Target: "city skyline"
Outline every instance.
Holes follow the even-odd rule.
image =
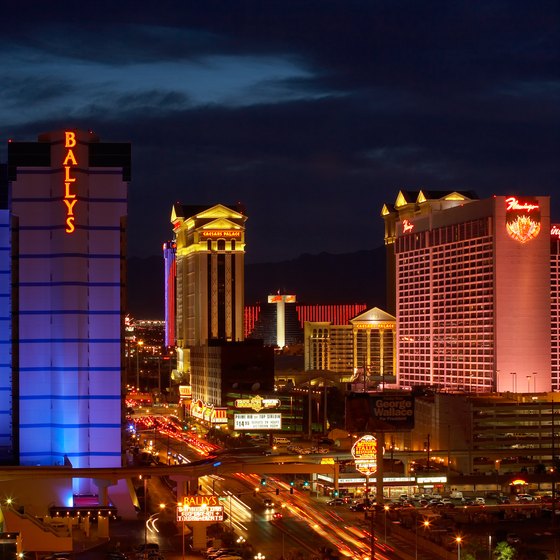
[[[130,191],[128,256],[146,257],[160,254],[161,244],[169,239],[171,204],[244,203],[247,216],[247,263],[288,261],[304,253],[346,253],[381,246],[383,227],[379,209],[400,190],[473,190],[482,198],[495,194],[550,195],[552,221],[560,221],[558,108],[559,10],[555,2],[545,0],[536,7],[498,0],[479,8],[464,4],[411,1],[403,4],[350,2],[241,2],[229,7],[218,1],[171,3],[154,7],[142,2],[97,3],[89,12],[77,13],[75,4],[62,1],[44,10],[34,1],[22,16],[21,6],[9,5],[3,14],[0,68],[2,72],[0,162],[6,162],[7,140],[33,141],[43,132],[71,128],[92,129],[103,138],[132,143],[133,172]]]

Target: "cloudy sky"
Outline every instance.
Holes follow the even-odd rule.
[[[524,1],[274,0],[214,0],[55,2],[20,0],[2,13],[0,51],[0,162],[6,162],[6,140],[33,141],[42,132],[73,126],[96,131],[103,141],[130,141],[134,150],[129,211],[129,256],[160,255],[161,243],[171,237],[169,215],[174,201],[190,204],[243,202],[248,210],[247,262],[272,262],[294,258],[303,253],[347,253],[383,244],[382,203],[394,201],[399,189],[432,189],[473,190],[483,197],[495,194],[551,194],[553,219],[560,222],[560,4],[555,0]]]

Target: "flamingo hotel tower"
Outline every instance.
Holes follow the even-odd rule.
[[[558,388],[559,258],[558,227],[550,227],[550,197],[497,196],[479,201],[472,192],[400,191],[394,205],[383,205],[388,281],[388,308],[395,311],[397,319],[397,382],[401,388],[423,385],[453,391],[457,390],[480,393],[497,392],[543,392]]]
[[[130,143],[102,143],[94,133],[77,130],[64,130],[40,135],[37,142],[10,142],[8,146],[8,220],[1,220],[1,279],[11,276],[11,284],[4,281],[2,293],[1,369],[0,392],[0,433],[4,461],[12,453],[14,462],[23,465],[53,466],[71,463],[75,467],[121,467],[122,391],[125,242],[128,182],[130,178]]]

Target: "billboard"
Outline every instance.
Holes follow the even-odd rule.
[[[185,497],[183,503],[177,506],[176,517],[176,522],[194,522],[198,521],[213,522],[219,522],[224,520],[224,509],[223,505],[219,505],[219,500],[217,495],[205,496],[200,495],[198,496],[191,496]]]
[[[281,430],[282,426],[281,417],[281,413],[262,413],[258,414],[248,413],[239,414],[234,412],[234,430],[243,430],[247,431],[258,430]]]
[[[377,456],[378,446],[377,439],[372,435],[368,434],[357,440],[350,451],[355,461],[355,469],[367,476],[377,473]]]
[[[376,432],[385,431],[408,431],[414,429],[414,397],[411,393],[393,392],[386,392],[373,393],[351,393],[346,396],[346,430],[352,433]]]

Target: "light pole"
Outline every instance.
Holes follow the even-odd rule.
[[[177,502],[177,513],[180,514],[181,518],[181,523],[182,529],[181,533],[182,537],[182,560],[185,560],[185,530],[184,532],[185,526],[185,513],[184,511],[185,507],[185,503],[179,502]]]
[[[388,505],[384,505],[384,541],[386,545],[387,543],[387,513],[389,509],[389,507]]]
[[[527,382],[527,392],[530,393],[530,384],[531,376],[529,375],[526,376]]]
[[[536,380],[537,372],[533,372],[532,374],[533,378],[533,392],[536,393]]]
[[[140,376],[139,357],[140,349],[143,345],[145,343],[141,340],[137,340],[136,353],[136,384],[138,392],[140,392]]]
[[[140,475],[143,477],[144,497],[144,546],[144,551],[146,554],[147,546],[147,534],[148,528],[147,523],[148,519],[147,512],[147,482],[149,476]]]
[[[510,372],[510,374],[512,377],[512,388],[514,393],[518,392],[517,391],[517,379],[516,377],[517,373],[515,372]]]
[[[418,519],[416,515],[415,520],[415,560],[419,559],[418,558]]]
[[[419,559],[418,558],[418,519],[416,516],[415,521],[415,560]],[[430,524],[430,520],[425,520],[421,523],[424,529],[429,528]]]
[[[461,549],[462,537],[460,536],[456,536],[455,539],[455,541],[457,545],[457,560],[461,560]]]
[[[370,518],[371,522],[370,529],[370,560],[375,560],[375,526],[374,521],[375,507],[371,507],[370,512]]]

